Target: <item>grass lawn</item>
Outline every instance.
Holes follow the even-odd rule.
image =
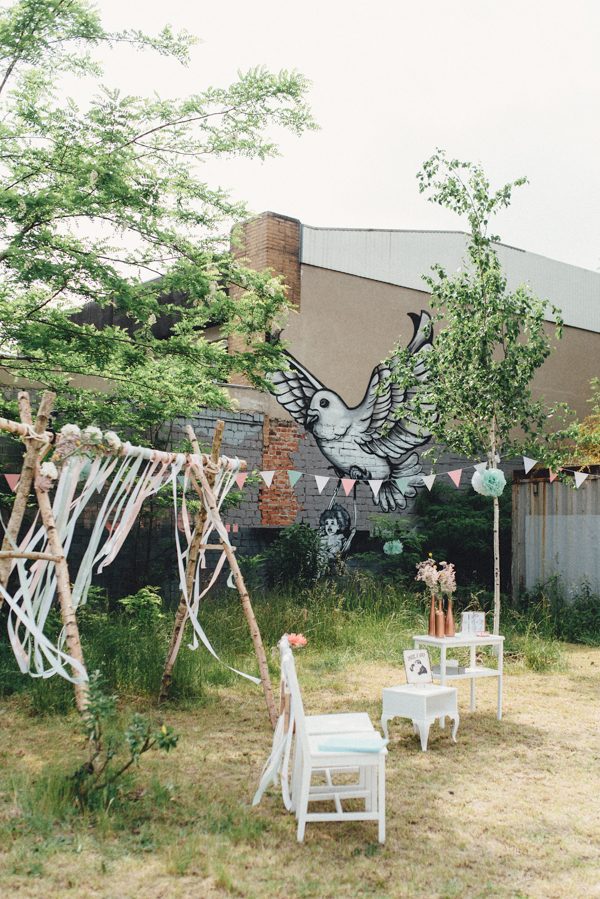
[[[458,684],[461,719],[457,746],[436,726],[431,729],[428,753],[422,753],[408,721],[392,722],[387,771],[387,844],[379,847],[374,823],[308,824],[305,845],[295,843],[295,819],[285,811],[277,791],[271,790],[255,810],[250,801],[272,739],[260,690],[241,681],[214,688],[203,703],[170,709],[166,717],[181,735],[179,748],[167,756],[152,753],[144,758],[126,805],[87,818],[61,808],[56,796],[61,781],[51,771],[71,771],[81,759],[82,743],[74,716],[32,715],[26,697],[17,695],[0,703],[0,895],[8,897],[202,897],[430,897],[600,897],[600,743],[599,739],[600,649],[566,647],[566,666],[557,673],[535,674],[517,665],[507,665],[504,721],[495,719],[496,680],[478,681],[478,711],[468,713],[468,684]],[[310,646],[296,656],[308,712],[366,710],[378,722],[382,687],[404,680],[397,663],[353,659],[351,652],[329,656]]]

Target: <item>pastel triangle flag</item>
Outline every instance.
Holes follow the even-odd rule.
[[[574,472],[575,485],[578,489],[582,484],[588,477],[588,473],[580,472]]]
[[[239,472],[234,478],[235,482],[240,489],[243,489],[245,483],[248,476],[248,474],[244,472]]]
[[[549,471],[549,480],[551,484],[558,476],[558,472],[553,472],[550,468]]]
[[[372,479],[368,481],[368,483],[372,490],[374,497],[377,498],[381,487],[383,482],[383,479]]]
[[[272,471],[260,471],[260,475],[268,488],[270,488],[276,471]]]
[[[327,484],[330,479],[330,476],[324,476],[314,475],[316,484],[319,494],[321,494],[324,488]]]
[[[10,489],[15,492],[21,476],[20,474],[5,474],[4,476],[7,482]]]
[[[292,470],[288,470],[288,476],[291,488],[294,487],[298,481],[299,481],[303,474],[303,472]]]
[[[460,485],[463,468],[454,470],[446,472],[448,476],[452,481],[457,489]]]
[[[487,468],[488,463],[486,462],[480,462],[480,463],[474,465],[475,470],[479,473],[482,474]]]
[[[423,475],[422,478],[423,482],[430,492],[436,479],[436,474],[432,474],[428,475]]]
[[[356,479],[346,478],[342,478],[341,483],[344,490],[346,496],[348,496],[354,486],[356,482]]]
[[[531,470],[537,463],[537,460],[524,456],[523,455],[524,470],[527,475]]]

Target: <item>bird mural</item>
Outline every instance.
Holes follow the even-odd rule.
[[[272,374],[271,379],[275,397],[297,422],[313,435],[320,450],[339,478],[346,477],[360,481],[379,480],[383,482],[375,499],[383,512],[405,509],[409,499],[415,496],[422,467],[417,449],[429,441],[430,435],[414,418],[411,403],[415,391],[391,382],[392,365],[381,363],[374,368],[362,402],[354,407],[349,407],[338,393],[327,388],[292,356],[287,354],[289,368]],[[415,357],[413,370],[417,381],[425,382],[428,374],[427,356],[432,344],[431,316],[422,310],[420,314],[408,313],[414,325],[414,333],[406,351]]]

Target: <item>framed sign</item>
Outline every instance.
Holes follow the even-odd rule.
[[[429,654],[427,650],[415,649],[413,650],[405,650],[403,654],[406,677],[408,684],[431,684],[433,681]]]
[[[461,634],[467,634],[480,635],[486,633],[485,612],[463,612],[461,620]]]

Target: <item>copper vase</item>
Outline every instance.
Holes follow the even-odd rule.
[[[448,595],[447,602],[447,609],[445,619],[445,635],[447,636],[454,637],[456,633],[455,628],[455,624],[453,614],[453,603],[452,598]]]
[[[429,625],[428,636],[436,636],[436,620],[435,615],[436,611],[435,604],[435,596],[432,592],[431,596],[431,600],[429,618]]]
[[[441,605],[441,600],[440,603],[440,607],[436,609],[435,614],[435,636],[444,638],[445,634],[445,627],[444,614]]]

